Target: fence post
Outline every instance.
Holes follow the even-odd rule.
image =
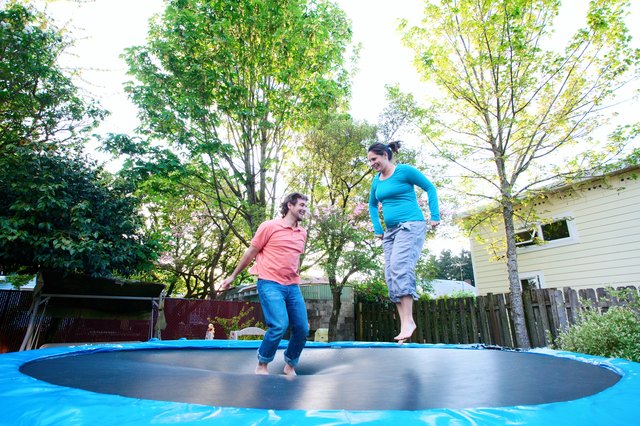
[[[492,345],[495,343],[491,336],[489,325],[489,319],[487,313],[487,296],[480,296],[475,300],[477,301],[478,319],[479,319],[480,343]]]

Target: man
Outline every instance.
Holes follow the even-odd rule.
[[[222,290],[228,289],[233,280],[256,258],[256,262],[248,272],[258,276],[257,287],[264,318],[268,329],[258,350],[258,365],[255,370],[256,374],[269,374],[268,365],[274,358],[280,342],[289,327],[291,332],[288,346],[284,354],[285,362],[284,375],[296,375],[295,368],[306,342],[309,328],[306,306],[299,287],[300,281],[299,271],[300,257],[304,250],[307,232],[300,224],[306,212],[308,197],[299,193],[293,193],[286,196],[281,206],[282,218],[266,221],[260,225],[249,246],[231,275],[223,281]]]

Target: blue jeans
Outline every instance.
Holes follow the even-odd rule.
[[[402,296],[410,296],[415,299],[417,299],[415,268],[421,253],[426,234],[426,223],[423,221],[412,221],[402,223],[385,231],[382,242],[385,261],[385,278],[388,288],[390,300],[394,303],[399,303]]]
[[[259,279],[257,283],[259,298],[265,321],[268,329],[258,350],[258,360],[262,363],[268,363],[273,361],[280,342],[290,326],[291,331],[288,346],[284,354],[285,360],[289,365],[295,367],[299,360],[300,355],[305,345],[309,331],[309,326],[306,305],[298,285],[283,285],[273,281]]]

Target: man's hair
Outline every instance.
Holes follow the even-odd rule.
[[[309,201],[307,196],[297,192],[295,192],[286,196],[283,201],[280,207],[280,211],[283,218],[286,216],[289,210],[288,204],[296,205],[299,199],[306,201]]]

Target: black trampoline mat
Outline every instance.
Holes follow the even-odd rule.
[[[252,373],[257,363],[256,350],[235,348],[123,350],[69,355],[26,363],[20,369],[22,373],[53,384],[101,393],[144,399],[193,403],[217,406],[269,409],[322,410],[416,410],[442,408],[452,409],[528,405],[572,400],[595,394],[617,383],[621,379],[618,374],[606,368],[566,358],[540,354],[505,350],[391,347],[351,348],[310,347],[304,350],[294,378],[282,375],[284,365],[282,349],[277,352],[276,359],[269,366],[270,376],[258,376]]]

